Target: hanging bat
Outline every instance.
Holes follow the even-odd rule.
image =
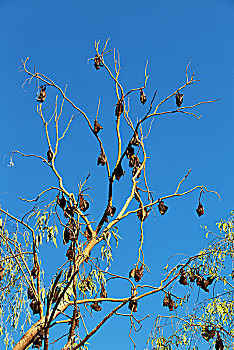
[[[66,226],[63,232],[63,244],[66,245],[70,240],[70,233],[68,227]]]
[[[135,300],[130,300],[129,303],[128,308],[133,312],[137,312],[137,310],[138,302]]]
[[[164,203],[164,202],[160,200],[158,206],[159,211],[161,215],[164,215],[168,209],[168,208]]]
[[[142,88],[140,88],[140,102],[144,105],[146,103],[147,99],[145,94],[144,93]]]
[[[191,269],[190,271],[189,278],[190,282],[195,282],[197,277],[194,270],[195,269]]]
[[[135,131],[133,136],[130,142],[131,145],[135,146],[139,146],[140,144],[139,135],[138,137],[138,133],[139,132]]]
[[[215,345],[215,349],[218,350],[223,350],[224,348],[223,341],[221,337],[219,332],[217,332],[217,336]]]
[[[139,269],[136,267],[129,272],[129,278],[133,277],[137,283],[138,282],[139,282],[143,276],[144,268],[142,264],[141,267]]]
[[[107,160],[107,159],[102,149],[101,152],[100,156],[99,156],[97,161],[97,165],[101,165],[100,164],[103,166],[106,164]]]
[[[102,68],[103,66],[101,57],[97,54],[96,53],[94,60],[94,66],[96,70],[99,70],[101,66]]]
[[[90,305],[91,309],[92,309],[97,312],[102,310],[101,306],[97,303],[99,302],[94,302],[94,303]]]
[[[80,193],[79,196],[79,206],[81,210],[81,211],[86,212],[84,211],[88,210],[89,206],[89,202],[88,201],[84,199],[83,193]]]
[[[131,146],[130,142],[126,150],[126,156],[129,160],[134,154],[134,148]]]
[[[109,205],[106,211],[106,215],[109,216],[113,217],[116,211],[116,207],[112,206]]]
[[[175,304],[171,297],[169,293],[167,294],[169,295],[165,295],[163,302],[163,306],[166,307],[170,308],[169,309],[169,311],[173,311],[174,307],[175,309]]]
[[[139,208],[137,212],[137,216],[140,221],[144,221],[148,216],[150,212],[151,211],[146,209],[148,208],[144,208],[142,211],[141,205],[140,203]]]
[[[73,206],[69,205],[69,207],[68,205],[64,212],[64,216],[67,217],[74,217],[75,211],[75,206]]]
[[[39,271],[39,267],[34,264],[33,269],[31,271],[31,276],[35,279],[38,275]]]
[[[57,196],[57,203],[62,210],[64,211],[66,206],[66,200],[64,196],[64,195],[63,193],[61,198],[59,198],[59,193]]]
[[[46,87],[46,85],[42,86],[40,86],[40,92],[37,98],[37,102],[43,103],[45,101],[46,95],[46,91],[45,93]]]
[[[176,100],[176,104],[179,108],[181,106],[183,102],[183,98],[184,94],[180,94],[180,93],[178,90],[176,95],[175,96]]]
[[[139,168],[140,164],[140,162],[138,156],[134,155],[133,154],[129,160],[129,167],[133,168],[136,167],[134,168]]]
[[[186,285],[188,285],[187,279],[187,275],[183,268],[180,270],[180,276],[179,283],[185,286]]]
[[[208,288],[206,287],[210,285],[209,281],[208,281],[204,278],[200,276],[197,276],[197,280],[196,282],[198,286],[201,286],[199,287],[205,291],[205,292],[209,292]]]
[[[38,350],[41,346],[42,348],[42,344],[44,337],[43,330],[40,330],[33,338],[33,344],[32,348],[37,348]]]
[[[119,181],[121,177],[125,174],[125,171],[123,171],[121,163],[118,163],[118,164],[114,171],[114,174],[117,180]]]
[[[197,209],[196,210],[197,213],[199,217],[203,215],[204,215],[204,208],[200,202],[199,200],[199,204]]]
[[[100,297],[103,298],[107,298],[107,292],[105,288],[103,282],[101,285],[101,290]]]
[[[94,133],[97,134],[98,134],[98,132],[102,129],[104,128],[98,123],[96,119],[95,118],[94,125]]]
[[[39,314],[40,312],[40,304],[39,300],[34,298],[31,302],[30,305],[31,310],[32,308],[33,314],[33,315],[35,314]]]
[[[67,257],[69,261],[73,260],[75,256],[75,253],[73,249],[72,245],[72,243],[67,251],[66,256]]]
[[[115,111],[115,115],[118,117],[120,117],[120,116],[123,112],[123,104],[122,99],[119,99],[117,103]]]
[[[47,152],[47,159],[49,163],[51,163],[53,159],[54,155],[50,146],[49,149]]]

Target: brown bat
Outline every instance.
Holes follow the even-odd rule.
[[[102,60],[102,58],[97,54],[96,53],[94,60],[94,66],[96,70],[99,70],[101,66],[102,67],[103,67]]]
[[[164,202],[160,200],[158,206],[159,211],[161,215],[164,215],[168,209],[168,208],[164,203]]]
[[[179,108],[181,106],[183,102],[183,98],[184,94],[180,94],[180,93],[178,90],[176,95],[175,96],[176,100],[176,104]]]
[[[45,101],[46,95],[46,91],[45,93],[46,87],[46,85],[42,86],[40,86],[40,92],[37,98],[37,102],[43,103]]]
[[[204,208],[200,202],[199,201],[198,209],[197,207],[196,211],[199,217],[203,215],[204,215]]]
[[[49,150],[47,152],[47,159],[49,163],[51,163],[53,159],[54,155],[51,149],[51,147],[49,147]]]
[[[123,104],[122,99],[119,99],[117,103],[115,111],[115,115],[118,117],[120,117],[120,116],[123,112]]]
[[[146,103],[147,99],[145,94],[144,93],[142,87],[140,90],[140,102],[144,105]]]

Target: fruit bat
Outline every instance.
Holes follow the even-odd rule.
[[[207,288],[208,285],[210,285],[209,281],[208,281],[204,278],[200,276],[197,276],[197,282],[196,280],[197,285],[201,287],[201,290],[202,288],[205,292],[209,292],[209,290]]]
[[[169,293],[167,294],[169,295],[165,295],[163,302],[163,306],[166,307],[168,307],[170,311],[173,311],[174,307],[175,309],[175,304],[171,297]]]
[[[131,144],[131,145],[135,146],[139,146],[140,144],[139,135],[138,137],[138,133],[139,132],[135,131],[133,136],[130,142]]]
[[[183,285],[188,285],[187,279],[187,275],[183,268],[180,270],[180,276],[179,283]]]
[[[144,105],[146,103],[147,99],[145,94],[144,93],[142,87],[140,90],[140,102]]]
[[[181,106],[183,102],[183,98],[184,94],[180,94],[180,93],[178,90],[176,95],[175,96],[176,100],[176,104],[179,108]]]
[[[100,164],[103,166],[106,164],[107,160],[107,159],[103,151],[101,150],[100,156],[99,156],[97,161],[97,165],[101,165]]]
[[[199,201],[198,209],[197,207],[196,211],[199,217],[203,215],[204,215],[204,208],[200,202]]]
[[[32,348],[37,348],[38,350],[41,346],[42,348],[42,342],[44,338],[43,333],[43,332],[41,329],[33,338],[33,344]]]
[[[104,128],[98,123],[96,119],[95,118],[94,125],[94,133],[97,134],[98,134],[98,132],[102,129]]]
[[[84,199],[84,197],[82,193],[80,193],[79,198],[79,206],[81,210],[81,211],[85,212],[89,207],[89,203],[88,201]]]
[[[51,163],[53,159],[54,155],[51,149],[51,147],[49,147],[49,150],[47,152],[47,159],[49,163]]]
[[[94,60],[94,66],[96,70],[99,70],[101,66],[102,68],[103,66],[101,57],[97,54],[96,53]]]
[[[137,312],[137,310],[138,302],[135,300],[130,300],[129,303],[128,308],[133,312]]]
[[[101,306],[97,303],[99,302],[94,302],[94,303],[90,305],[91,309],[92,309],[97,312],[102,310]]]
[[[129,144],[126,150],[126,156],[129,160],[134,154],[134,148],[130,145],[132,144]]]
[[[107,298],[107,292],[105,288],[103,282],[101,285],[101,290],[100,297],[103,298]]]
[[[159,211],[161,215],[164,215],[168,209],[168,208],[164,203],[164,202],[160,200],[158,206]]]
[[[74,251],[72,247],[72,243],[67,251],[66,256],[68,259],[70,261],[74,259],[75,255]]]
[[[217,332],[217,336],[215,345],[215,349],[218,350],[223,350],[224,348],[223,342],[221,337],[219,333],[220,332]]]
[[[36,278],[38,276],[39,270],[38,266],[34,265],[33,269],[31,270],[31,274],[33,278]]]
[[[34,298],[31,302],[30,305],[31,308],[33,312],[33,316],[35,314],[39,314],[40,310],[40,304],[39,300],[38,300]]]
[[[73,206],[69,205],[69,207],[68,205],[64,212],[64,216],[67,217],[72,216],[70,217],[74,217],[75,211],[75,206]]]
[[[115,115],[118,117],[120,117],[120,116],[123,112],[123,104],[122,99],[119,99],[117,103],[115,111]]]
[[[123,171],[121,163],[118,163],[118,164],[114,171],[114,174],[117,180],[119,181],[119,180],[125,173],[125,171]]]
[[[139,168],[140,164],[140,162],[138,156],[134,155],[133,154],[129,160],[129,167],[134,168]]]
[[[139,269],[136,267],[129,272],[129,278],[133,277],[137,283],[138,282],[139,282],[143,276],[144,268],[142,264],[141,267]]]
[[[46,87],[46,85],[42,86],[40,86],[40,92],[37,98],[37,102],[43,103],[45,101],[46,95],[46,91],[45,93]]]
[[[146,209],[148,208],[144,208],[143,211],[140,204],[139,207],[139,208],[137,212],[137,216],[140,221],[144,221],[148,216],[150,212],[151,211]]]
[[[57,196],[57,203],[62,210],[64,211],[66,206],[66,200],[63,194],[62,193],[62,197],[60,199],[59,197],[59,193]]]
[[[113,217],[116,211],[116,207],[112,206],[109,205],[106,211],[106,215],[109,216]]]

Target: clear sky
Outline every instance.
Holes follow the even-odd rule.
[[[147,262],[152,272],[144,278],[146,283],[158,283],[160,274],[169,256],[176,253],[194,254],[206,244],[203,231],[200,226],[206,225],[212,230],[219,218],[227,218],[233,207],[233,180],[234,168],[233,151],[234,41],[234,0],[199,0],[195,1],[181,0],[90,1],[70,0],[25,1],[0,0],[0,28],[1,56],[0,73],[1,80],[0,109],[1,122],[0,135],[0,160],[12,150],[45,155],[47,147],[41,123],[36,113],[36,82],[26,86],[23,92],[22,85],[27,76],[20,71],[21,59],[30,58],[28,63],[31,70],[35,65],[39,71],[50,77],[63,87],[68,84],[67,95],[94,119],[100,96],[100,122],[104,128],[101,135],[108,154],[114,162],[116,154],[114,127],[115,123],[114,106],[116,102],[113,83],[103,70],[95,71],[92,63],[87,63],[88,58],[94,56],[94,40],[104,41],[110,37],[109,47],[119,49],[122,68],[120,78],[125,90],[140,86],[144,80],[144,69],[147,59],[149,78],[146,90],[148,101],[158,89],[157,102],[185,83],[185,67],[191,59],[190,72],[195,71],[195,78],[200,79],[200,83],[185,90],[184,103],[188,105],[204,100],[223,98],[216,103],[200,106],[198,110],[203,116],[199,121],[191,116],[174,114],[156,118],[151,133],[146,142],[149,183],[156,199],[172,192],[191,167],[192,172],[183,186],[184,191],[199,183],[221,194],[221,203],[214,194],[206,194],[201,197],[205,210],[205,215],[199,219],[195,212],[198,202],[198,192],[184,198],[167,201],[168,213],[161,218],[157,212],[155,220],[152,214],[146,223],[145,249]],[[57,163],[59,170],[63,172],[67,189],[75,191],[77,182],[84,179],[91,170],[90,184],[93,188],[92,197],[99,200],[90,213],[97,215],[106,203],[106,183],[103,179],[104,169],[96,166],[98,146],[83,120],[78,115],[63,143]],[[46,187],[56,184],[56,180],[38,160],[24,159],[17,156],[13,169],[2,162],[0,166],[0,204],[19,217],[30,208],[18,198],[33,198]],[[136,252],[133,248],[138,246],[139,222],[134,218],[120,225],[119,234],[123,237],[113,265],[113,271],[127,274],[136,260]],[[121,323],[110,323],[102,329],[102,336],[95,336],[95,349],[109,349],[128,348],[132,346],[127,336],[129,323],[121,318]],[[144,322],[142,331],[135,336],[138,347],[143,349],[155,315],[168,312],[161,307],[162,295],[141,302],[139,318],[151,313],[151,319]],[[133,120],[142,116],[150,105],[140,106],[137,96],[131,98]],[[115,185],[116,207],[128,192],[125,178]],[[47,116],[51,115],[56,92],[48,88]],[[70,118],[72,110],[68,106],[64,110],[64,125]],[[64,260],[65,249],[60,240],[59,248]],[[117,336],[113,324],[117,327],[124,325]],[[173,101],[168,104],[168,108],[174,109]],[[54,257],[47,257],[49,263],[53,262]],[[129,254],[129,246],[134,239],[132,249]],[[111,53],[107,61],[112,62]]]

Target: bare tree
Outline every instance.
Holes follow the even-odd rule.
[[[95,42],[95,56],[88,60],[93,63],[96,70],[105,70],[112,81],[116,96],[114,112],[116,120],[117,152],[114,166],[111,166],[108,155],[108,145],[104,145],[101,135],[105,132],[105,123],[100,124],[99,115],[100,99],[95,119],[90,116],[68,97],[66,90],[57,85],[54,81],[37,70],[28,68],[28,59],[22,61],[22,71],[28,76],[22,87],[34,80],[38,82],[37,113],[42,123],[48,146],[47,155],[27,154],[17,149],[10,154],[10,165],[14,165],[14,156],[19,155],[30,158],[35,158],[44,163],[55,176],[56,182],[52,187],[46,187],[32,199],[21,198],[21,200],[32,204],[32,208],[22,217],[17,217],[6,209],[1,208],[1,273],[1,307],[2,321],[11,316],[7,323],[2,324],[6,344],[12,343],[15,350],[28,349],[31,345],[36,348],[42,347],[46,350],[50,348],[50,334],[56,326],[62,328],[60,340],[64,341],[63,350],[70,349],[74,350],[86,346],[87,341],[114,315],[122,315],[118,311],[128,305],[128,313],[130,329],[129,336],[135,346],[132,331],[144,321],[136,317],[137,305],[141,299],[159,292],[165,293],[164,305],[173,310],[176,306],[177,297],[171,293],[167,292],[167,288],[180,278],[186,278],[186,270],[198,257],[192,257],[169,268],[158,286],[139,284],[144,274],[148,269],[144,253],[144,221],[157,209],[163,216],[168,208],[166,204],[171,198],[186,196],[195,191],[199,193],[198,216],[203,215],[204,211],[201,201],[201,194],[205,192],[218,194],[201,185],[184,190],[180,190],[191,170],[179,181],[175,191],[156,199],[147,182],[147,155],[145,147],[154,117],[176,113],[199,119],[195,107],[216,101],[200,101],[192,105],[183,105],[183,91],[197,82],[194,77],[194,72],[190,77],[188,72],[189,64],[186,68],[184,84],[177,88],[161,101],[156,103],[157,90],[151,97],[145,95],[148,77],[147,63],[145,69],[145,78],[141,86],[125,91],[119,78],[121,67],[118,52],[107,49],[108,39],[100,51],[100,42]],[[89,131],[96,138],[98,147],[97,164],[105,168],[107,188],[105,195],[106,203],[101,216],[91,219],[88,213],[90,206],[100,205],[96,203],[91,203],[92,190],[89,186],[90,173],[84,181],[80,180],[77,193],[71,193],[64,184],[63,177],[56,166],[56,161],[59,156],[59,148],[75,117],[71,117],[65,128],[61,131],[61,120],[65,103],[71,106],[78,115],[86,121]],[[118,245],[118,226],[121,220],[127,224],[130,215],[135,215],[140,221],[139,244],[136,261],[128,276],[122,276],[111,269],[112,251],[113,240]],[[68,247],[64,263],[53,271],[53,277],[49,285],[45,282],[43,269],[51,269],[42,258],[40,251],[43,240],[52,241],[56,246],[60,232],[63,232],[63,244]],[[145,104],[148,99],[148,111],[135,122],[130,115],[130,95],[139,94],[140,103]],[[118,181],[124,181],[125,173],[130,173],[131,182],[123,206],[117,203],[112,190],[118,191]],[[111,311],[102,317],[91,331],[86,325],[90,311],[102,313],[101,303],[109,303]],[[129,292],[123,296],[120,290],[119,297],[112,297],[108,292],[108,286],[113,279],[125,282],[129,287]],[[44,106],[51,89],[55,89],[58,93],[53,114],[49,119],[45,117]],[[18,343],[13,343],[14,332],[21,325],[23,334]],[[120,122],[122,127],[130,130],[131,135],[128,140],[123,139],[120,130]],[[169,110],[163,108],[170,99],[175,100],[175,109]],[[94,258],[91,254],[95,246],[100,246],[100,255]],[[113,54],[113,71],[107,60]],[[38,315],[38,322],[32,322],[31,314]],[[45,195],[49,195],[50,200],[45,204],[42,200]],[[151,121],[146,130],[142,128],[147,120]],[[124,171],[123,160],[128,160],[128,166]],[[25,325],[20,316],[26,312]],[[26,229],[22,235],[21,228]],[[62,102],[58,103],[61,95]]]

